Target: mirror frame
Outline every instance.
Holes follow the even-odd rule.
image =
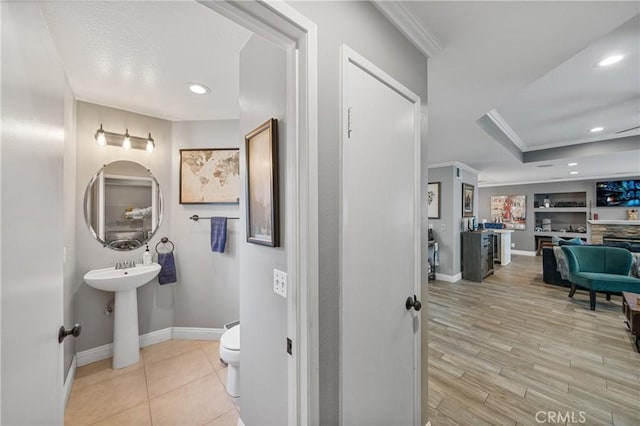
[[[83,210],[85,223],[92,237],[105,248],[108,248],[115,251],[133,251],[144,247],[154,236],[162,224],[164,208],[164,203],[162,189],[160,184],[149,168],[137,162],[129,160],[116,160],[103,166],[95,172],[85,189],[83,204]],[[128,162],[138,165],[149,173],[150,177],[156,184],[158,191],[158,217],[157,226],[151,231],[146,240],[142,241],[140,246],[135,248],[123,249],[110,246],[105,240],[100,239],[96,231],[92,226],[88,216],[89,208],[88,210],[89,195],[94,184],[101,174],[108,166],[118,162]]]

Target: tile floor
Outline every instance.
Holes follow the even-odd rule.
[[[218,349],[219,341],[172,340],[142,348],[140,362],[124,369],[113,370],[109,359],[78,368],[65,414],[65,425],[115,425],[119,426],[168,425],[207,425],[236,426],[239,415],[238,409],[225,390],[226,368],[219,360]]]

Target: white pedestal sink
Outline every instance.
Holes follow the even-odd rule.
[[[112,367],[116,369],[125,367],[136,363],[139,359],[139,343],[137,301],[137,288],[149,282],[159,274],[161,268],[159,264],[155,263],[149,265],[138,265],[126,269],[104,268],[90,271],[84,276],[84,280],[89,286],[101,290],[115,292],[114,326],[113,353]]]

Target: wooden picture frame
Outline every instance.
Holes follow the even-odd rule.
[[[230,204],[239,203],[240,189],[239,163],[240,161],[239,148],[199,148],[195,149],[180,149],[180,158],[179,204]]]
[[[428,219],[440,219],[441,215],[441,207],[440,198],[441,182],[429,182],[428,185],[427,193],[427,197]]]
[[[272,118],[262,124],[245,136],[245,161],[247,173],[246,186],[247,242],[273,247],[279,247],[279,211],[278,176],[278,143],[277,120]]]
[[[462,185],[462,217],[473,217],[474,215],[473,210],[474,212],[474,186],[470,184],[464,183]]]

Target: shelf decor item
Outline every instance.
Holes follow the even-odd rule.
[[[278,185],[278,143],[277,120],[272,118],[262,124],[245,136],[245,144],[247,179],[246,178],[247,242],[274,247],[279,247],[279,208]]]
[[[474,186],[470,184],[464,183],[462,185],[462,217],[470,217],[474,216]]]
[[[526,230],[526,195],[500,195],[498,196],[491,196],[491,219],[495,222],[503,222],[506,229],[521,230]]]
[[[440,194],[441,182],[434,182],[432,183],[428,183],[427,197],[428,205],[428,218],[433,219],[439,219],[441,214],[440,201]]]

